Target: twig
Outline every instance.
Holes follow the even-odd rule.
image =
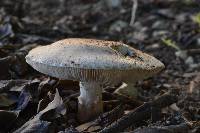
[[[108,125],[117,120],[118,119],[123,116],[125,108],[121,103],[120,105],[116,107],[112,110],[101,115],[100,116],[99,118],[95,120],[97,124],[98,122],[99,124],[99,125],[103,126]]]
[[[120,132],[137,122],[149,119],[151,116],[152,110],[150,110],[154,107],[161,108],[163,108],[172,104],[176,102],[177,102],[177,96],[173,95],[170,94],[170,93],[166,93],[156,99],[154,101],[145,103],[129,113],[123,117],[121,118],[117,121],[113,123],[109,126],[104,128],[104,129],[99,132],[102,133],[113,133]]]
[[[85,123],[81,125],[76,128],[78,131],[83,132],[91,131],[90,127],[91,128],[97,126],[99,126],[99,129],[97,129],[97,131],[98,130],[102,127],[103,126],[109,125],[109,124],[118,119],[123,115],[124,111],[124,109],[125,109],[123,105],[120,104],[120,105],[116,107],[112,110],[101,115],[96,119],[93,121],[86,123]],[[95,127],[94,131],[95,129],[96,131],[96,129]]]
[[[195,55],[196,54],[200,54],[200,49],[199,48],[197,49],[190,49],[186,50],[188,54]]]
[[[80,94],[79,92],[72,94],[63,99],[64,104],[65,103],[69,102],[70,99],[78,97]]]
[[[138,1],[137,0],[133,0],[133,3],[131,17],[130,26],[133,26],[134,24],[136,12],[138,4]]]
[[[163,126],[159,127],[161,126],[147,127],[133,131],[134,132],[129,132],[132,133],[188,133],[188,132],[190,129],[191,128],[190,125],[189,125],[186,123],[182,123],[178,125]]]

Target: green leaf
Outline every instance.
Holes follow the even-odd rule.
[[[181,50],[173,40],[169,39],[161,39],[164,44],[177,50]]]

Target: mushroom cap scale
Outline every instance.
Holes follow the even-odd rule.
[[[129,46],[120,42],[106,41],[90,39],[84,39],[72,38],[58,41],[50,45],[38,47],[30,51],[26,57],[26,61],[37,70],[45,74],[55,77],[63,79],[68,79],[84,81],[93,81],[93,80],[106,83],[109,82],[120,81],[128,80],[132,81],[134,80],[138,80],[149,77],[163,69],[164,67],[163,63],[162,63],[154,57],[144,53]]]

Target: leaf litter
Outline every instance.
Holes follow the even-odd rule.
[[[200,112],[199,73],[200,56],[199,52],[200,40],[198,17],[200,4],[196,1],[191,1],[187,3],[185,1],[169,0],[164,1],[158,0],[147,1],[141,0],[138,4],[135,23],[130,27],[128,24],[131,17],[132,1],[125,0],[116,5],[112,5],[113,0],[109,0],[109,2],[92,0],[92,1],[71,0],[67,1],[38,1],[40,0],[30,1],[25,0],[17,3],[10,0],[1,2],[0,8],[0,111],[0,132],[58,132],[62,133],[93,132],[109,132],[120,131],[137,133],[150,132],[185,132],[198,133],[200,130]],[[77,98],[79,95],[79,86],[77,82],[59,80],[40,74],[27,65],[24,58],[29,50],[40,45],[45,45],[53,42],[57,40],[71,37],[76,37],[93,38],[122,41],[134,47],[154,55],[166,65],[166,69],[157,76],[137,83],[138,91],[138,99],[131,99],[125,96],[120,96],[113,93],[119,86],[112,88],[105,88],[103,93],[104,107],[104,113],[90,122],[84,123],[79,123],[77,119]],[[169,100],[165,102],[166,106],[161,108],[159,104],[162,100],[152,105],[157,99],[165,97],[167,92],[170,98],[174,92],[177,101],[170,103]],[[168,38],[163,43],[162,38]],[[180,49],[178,55],[176,49]],[[168,46],[163,45],[165,42]]]

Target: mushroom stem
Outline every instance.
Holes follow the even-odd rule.
[[[84,122],[95,118],[96,117],[101,113],[103,112],[102,94],[102,88],[100,84],[95,82],[80,82],[80,96],[78,98],[79,103],[78,106],[78,117],[80,122]]]

